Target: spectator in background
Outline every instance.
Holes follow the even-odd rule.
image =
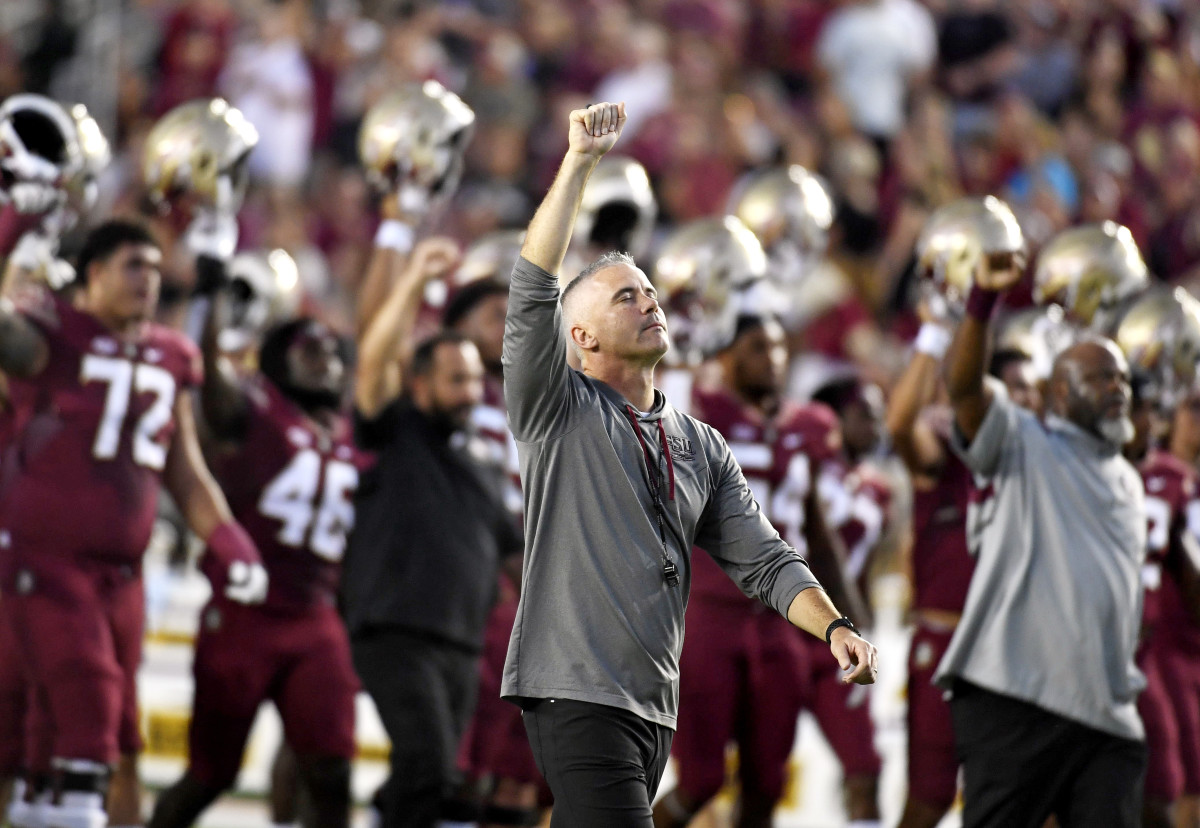
[[[161,115],[180,104],[196,98],[216,96],[218,79],[229,57],[238,20],[228,0],[189,0],[176,8],[166,19],[158,62],[159,81],[153,103],[154,114]]]
[[[259,7],[257,38],[237,47],[232,54],[221,82],[222,91],[258,130],[260,139],[250,158],[250,171],[274,191],[279,200],[286,201],[301,187],[309,170],[314,124],[312,75],[303,50],[303,40],[307,19],[306,5],[300,0],[284,0],[278,3],[266,3]]]
[[[842,0],[840,7],[827,19],[817,44],[819,63],[834,91],[849,109],[855,128],[873,139],[882,149],[903,126],[905,105],[910,94],[922,85],[937,56],[937,45],[932,17],[925,7],[911,0]]]

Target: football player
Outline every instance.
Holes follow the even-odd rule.
[[[342,828],[349,823],[350,763],[354,753],[354,705],[358,684],[350,659],[348,638],[335,606],[340,561],[354,520],[353,497],[365,457],[354,448],[350,424],[342,412],[349,375],[343,342],[322,324],[306,317],[279,323],[267,332],[259,349],[259,372],[240,380],[223,358],[218,344],[224,301],[219,297],[204,336],[205,377],[201,397],[205,423],[217,442],[209,457],[234,514],[257,544],[272,581],[263,605],[243,607],[217,594],[203,610],[194,663],[195,701],[189,732],[189,766],[184,776],[160,797],[149,824],[157,828],[188,827],[237,777],[246,741],[260,704],[269,698],[280,711],[287,743],[295,753],[300,779],[309,795],[316,826]]]
[[[1138,666],[1146,676],[1147,687],[1139,698],[1139,712],[1145,725],[1149,761],[1146,778],[1143,812],[1144,826],[1187,824],[1187,813],[1180,814],[1181,823],[1172,821],[1176,803],[1185,792],[1195,795],[1195,752],[1193,740],[1200,738],[1200,730],[1193,726],[1197,683],[1186,668],[1197,637],[1195,614],[1187,612],[1185,597],[1194,583],[1200,545],[1196,537],[1197,472],[1188,448],[1195,433],[1195,363],[1200,350],[1200,303],[1180,289],[1154,285],[1127,303],[1111,331],[1135,370],[1132,416],[1136,427],[1135,439],[1125,446],[1124,455],[1139,467],[1145,487],[1145,507],[1148,524],[1147,559],[1143,569],[1144,603]],[[1170,433],[1167,447],[1159,446],[1163,433]],[[1191,803],[1186,801],[1179,809],[1186,813]]]
[[[783,791],[799,713],[810,693],[806,692],[812,673],[806,649],[788,622],[742,595],[710,557],[699,552],[693,556],[693,577],[680,670],[680,712],[674,747],[680,783],[655,806],[656,826],[685,826],[724,785],[726,744],[734,740],[738,746],[740,790],[739,827],[767,826]],[[784,328],[770,316],[745,314],[737,318],[730,343],[717,354],[721,380],[718,387],[693,393],[692,413],[724,435],[756,498],[788,542],[807,554],[813,569],[839,605],[863,617],[862,599],[843,576],[843,551],[826,522],[817,495],[817,481],[823,464],[838,453],[840,438],[836,415],[822,404],[796,405],[783,402],[782,394],[788,365]]]
[[[34,294],[20,307],[0,307],[0,366],[9,377],[14,406],[14,438],[6,450],[11,477],[0,500],[0,587],[6,598],[1,606],[21,645],[27,674],[50,725],[54,798],[45,808],[46,824],[58,828],[105,825],[104,796],[110,768],[118,758],[124,709],[136,706],[136,671],[140,658],[144,607],[139,562],[150,537],[160,480],[180,506],[191,529],[208,545],[200,565],[218,593],[235,602],[254,603],[265,597],[267,577],[253,543],[237,523],[203,462],[196,435],[190,395],[179,392],[199,384],[202,370],[196,347],[176,333],[149,322],[158,299],[160,251],[149,233],[139,225],[113,220],[90,232],[76,270],[81,284],[75,307],[45,290]]]

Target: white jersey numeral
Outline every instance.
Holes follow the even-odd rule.
[[[155,440],[155,436],[170,422],[176,390],[175,378],[160,366],[132,362],[111,357],[88,354],[82,359],[80,377],[82,383],[97,381],[107,384],[104,408],[93,444],[93,456],[100,460],[111,460],[116,456],[120,443],[121,433],[133,393],[151,393],[154,397],[152,404],[141,416],[135,425],[133,433],[132,455],[135,463],[156,470],[162,470],[167,456],[167,448]]]
[[[358,471],[353,465],[332,459],[324,464],[324,478],[322,486],[322,460],[319,453],[311,449],[305,449],[296,453],[292,460],[264,489],[259,502],[260,514],[283,522],[276,539],[284,545],[298,548],[305,545],[319,557],[336,562],[343,557],[347,537],[354,524],[353,494],[358,484]]]
[[[1168,502],[1156,496],[1147,495],[1144,500],[1144,507],[1147,520],[1147,546],[1150,551],[1157,553],[1166,553],[1170,538],[1171,516],[1171,508]]]

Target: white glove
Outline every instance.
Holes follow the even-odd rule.
[[[236,249],[238,238],[238,227],[236,216],[207,209],[198,211],[183,236],[183,241],[188,250],[197,256],[204,255],[225,262],[231,259]]]
[[[64,204],[66,199],[65,193],[49,183],[31,182],[19,182],[11,186],[4,193],[5,199],[11,203],[19,214],[34,215],[51,210]]]
[[[47,236],[35,229],[22,235],[9,257],[10,264],[18,268],[29,271],[36,271],[43,266],[47,266],[55,260],[58,246],[57,239]]]
[[[269,578],[266,569],[259,563],[249,563],[239,560],[231,563],[228,570],[224,592],[226,597],[235,602],[248,605],[259,604],[265,601],[268,592]]]

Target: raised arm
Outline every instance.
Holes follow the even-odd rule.
[[[569,120],[569,147],[554,181],[530,223],[521,250],[522,257],[546,271],[556,274],[561,266],[570,241],[585,185],[600,158],[615,145],[626,120],[624,104],[600,103],[584,109],[572,111]]]
[[[267,595],[268,577],[253,541],[233,519],[227,501],[204,461],[197,436],[191,395],[181,393],[175,400],[174,411],[177,429],[167,456],[163,481],[191,530],[206,543],[207,548],[199,566],[217,591],[234,601],[251,604],[261,602]]]
[[[456,244],[448,238],[434,237],[420,242],[407,262],[392,250],[376,248],[375,256],[385,256],[396,266],[402,267],[383,303],[374,314],[359,341],[355,389],[355,404],[362,417],[372,419],[403,391],[402,365],[411,347],[418,309],[426,285],[430,280],[446,275],[458,260],[460,252]]]
[[[212,298],[213,305],[206,317],[200,344],[203,358],[204,376],[200,396],[204,425],[213,436],[222,441],[237,441],[241,439],[245,427],[249,404],[245,394],[237,380],[234,369],[219,347],[219,336],[228,312],[227,298],[224,291],[216,291]]]
[[[932,478],[937,475],[946,458],[947,449],[928,424],[920,418],[921,412],[935,400],[940,379],[940,365],[952,336],[951,331],[938,321],[929,320],[924,322],[916,340],[912,357],[892,390],[887,410],[885,423],[896,451],[914,477]]]
[[[356,313],[356,336],[360,339],[364,337],[373,320],[391,293],[396,281],[412,251],[416,229],[420,221],[420,216],[400,209],[396,194],[388,194],[381,203],[381,222],[375,238],[374,249],[363,284],[359,291]]]
[[[986,366],[989,354],[990,321],[994,308],[1002,293],[1015,284],[1020,279],[1022,270],[1018,262],[1001,270],[989,267],[986,257],[982,257],[967,303],[965,318],[959,325],[950,346],[944,370],[948,393],[958,429],[969,444],[974,439],[992,402],[992,393],[985,383]]]
[[[567,351],[559,303],[560,291],[558,274],[569,244],[584,188],[599,159],[616,143],[625,121],[624,104],[601,103],[569,114],[569,147],[557,175],[529,225],[511,281],[503,347],[505,394],[511,428],[518,441],[540,440],[563,426],[569,404]]]

